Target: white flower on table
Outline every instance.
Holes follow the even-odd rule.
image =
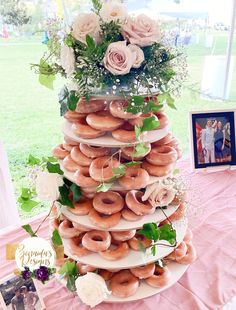
[[[75,56],[73,48],[70,47],[66,45],[62,45],[60,55],[60,59],[62,68],[64,69],[68,77],[72,75],[75,70]]]
[[[75,282],[76,288],[77,293],[82,302],[91,307],[93,307],[106,300],[111,293],[108,289],[105,280],[99,275],[95,273],[89,272],[86,275],[78,277]]]
[[[161,207],[169,205],[173,200],[175,197],[177,191],[176,190],[173,186],[164,184],[162,181],[158,181],[160,182],[157,182],[147,186],[146,189],[145,193],[142,198],[143,202],[144,201],[148,200],[150,204],[154,207]]]
[[[36,190],[37,196],[40,200],[45,201],[54,201],[58,199],[60,195],[59,188],[61,186],[64,184],[62,176],[56,173],[50,173],[47,171],[40,171],[37,176],[36,179]]]
[[[100,15],[103,21],[105,22],[109,22],[114,21],[120,23],[124,23],[128,16],[128,13],[126,7],[121,3],[117,1],[111,1],[103,3],[102,7],[100,11]]]

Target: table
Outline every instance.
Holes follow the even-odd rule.
[[[189,210],[188,215],[190,226],[194,234],[193,243],[195,244],[198,254],[197,260],[189,268],[182,278],[173,286],[159,295],[154,296],[141,301],[127,303],[125,304],[108,304],[104,303],[93,308],[97,310],[148,310],[157,308],[161,310],[213,310],[222,309],[223,305],[227,304],[236,294],[236,186],[236,173],[231,171],[213,173],[193,172],[189,172],[189,160],[184,160],[179,164],[183,178],[186,180],[189,194]],[[73,294],[68,292],[56,279],[53,279],[45,285],[39,285],[45,302],[47,310],[65,309],[72,310],[88,310],[89,308],[81,303],[78,297]],[[19,228],[9,228],[4,230],[0,231],[0,273],[1,277],[7,276],[14,268],[14,262],[5,261],[5,244],[11,242],[19,242],[28,235]],[[41,236],[46,237],[48,233],[47,223],[41,227],[39,234]],[[32,226],[35,227],[39,224],[41,216],[32,222]],[[230,309],[228,304],[226,310]]]

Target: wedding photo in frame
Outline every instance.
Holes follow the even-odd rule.
[[[236,110],[227,110],[215,111],[208,110],[210,111],[190,112],[189,116],[190,124],[190,146],[192,157],[192,166],[193,170],[198,169],[203,169],[212,171],[217,170],[231,169],[236,169],[236,158],[235,137],[236,127],[235,129]]]
[[[0,310],[41,310],[46,309],[42,298],[40,294],[35,281],[31,279],[24,279],[20,276],[16,276],[14,273],[5,278],[0,280]]]

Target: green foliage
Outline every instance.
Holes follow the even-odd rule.
[[[97,186],[96,191],[97,192],[106,192],[112,187],[113,183],[113,182],[109,183],[102,183]]]
[[[66,285],[69,290],[72,291],[72,292],[76,290],[75,283],[75,281],[79,275],[78,272],[77,268],[76,263],[75,261],[69,261],[69,260],[64,263],[64,265],[60,268],[59,273],[59,274],[63,275],[67,280],[67,285]]]
[[[126,109],[125,110],[133,114],[141,113],[145,114],[149,112],[157,112],[164,106],[156,103],[155,102],[155,101],[150,99],[145,101],[143,96],[134,96],[133,97],[132,96],[128,102],[128,105]]]
[[[40,159],[39,159],[35,157],[31,154],[30,154],[28,158],[27,164],[30,166],[39,165],[40,163]]]
[[[30,212],[35,207],[40,203],[38,202],[33,199],[36,195],[36,194],[35,190],[31,190],[33,189],[23,187],[22,189],[21,187],[21,193],[17,200],[22,210],[26,212]]]
[[[137,157],[143,156],[149,149],[145,144],[145,143],[142,142],[138,144],[135,147],[135,149],[134,156]]]
[[[82,193],[81,195],[81,190],[79,186],[77,184],[73,183],[70,185],[70,189],[73,195],[73,202],[77,202],[81,197]]]
[[[40,84],[41,84],[46,87],[50,89],[53,89],[53,84],[55,79],[56,79],[53,68],[42,58],[41,58],[39,66],[39,80]]]
[[[21,227],[32,237],[37,237],[37,236],[30,225],[28,224],[24,225]]]
[[[171,93],[165,92],[161,94],[158,97],[159,102],[163,104],[166,104],[171,108],[176,110],[176,108],[174,104],[174,98],[169,94]]]
[[[67,179],[65,177],[64,180],[64,185],[60,187],[59,186],[60,197],[58,200],[58,202],[64,206],[67,206],[71,208],[74,208],[74,206],[73,202],[77,202],[81,197],[81,190],[79,186],[77,184],[73,183]],[[72,200],[69,198],[70,195],[71,192],[73,197]]]
[[[102,4],[100,0],[92,0],[93,7],[93,11],[98,15],[99,15],[99,13],[102,7]]]
[[[141,128],[136,125],[135,126],[135,133],[137,138],[139,139],[142,132],[149,131],[151,131],[157,129],[160,123],[159,122],[154,116],[149,116],[151,117],[145,118],[143,120]]]
[[[50,162],[49,160],[47,163],[47,169],[49,173],[57,173],[61,175],[65,174],[64,173],[60,168],[60,167],[59,163],[55,163],[55,164]]]
[[[57,173],[61,175],[65,174],[64,173],[60,168],[59,162],[58,164],[57,162],[57,158],[51,156],[47,157],[42,157],[41,159],[37,158],[31,154],[30,154],[28,158],[27,163],[29,166],[33,166],[37,165],[42,167],[42,169],[48,169],[46,170],[50,173]]]
[[[138,165],[142,163],[141,161],[131,161],[133,162],[129,162],[125,164],[126,167],[130,167]]]
[[[52,241],[55,246],[61,246],[63,245],[61,237],[59,233],[58,229],[54,229],[53,233],[52,234],[52,238],[51,236]]]

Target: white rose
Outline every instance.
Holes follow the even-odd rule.
[[[161,181],[147,186],[146,189],[145,193],[142,198],[143,202],[144,201],[148,200],[150,204],[154,207],[161,207],[169,205],[173,200],[175,197],[177,191],[171,185],[167,185],[163,184]]]
[[[36,189],[37,195],[40,200],[47,201],[53,201],[58,199],[60,195],[59,191],[59,187],[64,185],[62,184],[64,184],[62,176],[56,173],[50,173],[47,171],[40,171],[37,176],[36,179]]]
[[[99,275],[95,273],[89,272],[86,275],[78,277],[75,282],[77,293],[80,298],[82,302],[91,307],[93,307],[106,300],[111,293],[108,289],[105,280]]]
[[[142,49],[138,46],[133,44],[129,44],[128,47],[132,52],[134,55],[135,59],[132,67],[135,68],[139,68],[144,60],[144,54]]]
[[[72,75],[72,74],[75,70],[75,56],[73,48],[70,47],[66,45],[62,45],[60,55],[61,65],[65,71],[67,75],[68,76]]]
[[[115,21],[120,23],[124,23],[127,18],[128,14],[125,6],[119,2],[113,1],[114,2],[109,2],[103,3],[102,7],[100,11],[100,15],[102,19],[104,22],[108,22]]]
[[[99,16],[94,13],[82,13],[77,16],[72,26],[72,30],[71,34],[75,39],[84,43],[86,43],[86,35],[90,35],[92,37],[97,41],[100,27],[99,26]]]

